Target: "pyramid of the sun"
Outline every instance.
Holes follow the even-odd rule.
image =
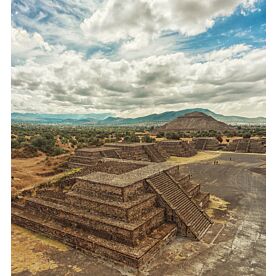
[[[182,116],[181,116],[170,122],[156,129],[156,132],[167,131],[206,131],[211,130],[220,131],[233,130],[233,128],[226,124],[217,120],[212,117],[205,114],[201,112],[192,112]]]

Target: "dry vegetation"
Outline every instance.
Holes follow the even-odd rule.
[[[186,132],[181,131],[177,132],[160,133],[157,135],[150,134],[153,129],[152,127],[103,127],[81,126],[54,126],[44,125],[14,124],[12,127],[11,140],[12,138],[12,192],[18,191],[24,188],[48,181],[55,175],[60,173],[59,167],[68,159],[75,149],[88,146],[100,146],[107,142],[116,142],[120,141],[129,142],[150,142],[161,141],[167,139],[177,139],[191,141],[192,137],[209,136],[221,137],[223,143],[227,144],[232,140],[244,136],[259,135],[265,135],[265,127],[255,126],[237,127],[236,133],[218,133],[213,131]],[[214,158],[216,157],[208,153],[199,153],[191,158],[181,158],[173,157],[169,160],[178,163],[187,163]]]

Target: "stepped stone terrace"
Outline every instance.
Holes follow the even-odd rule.
[[[197,150],[186,141],[174,140],[166,140],[159,142],[157,145],[159,151],[166,152],[167,155],[169,156],[188,157],[195,155],[197,152]]]
[[[193,182],[189,174],[182,171],[178,165],[168,162],[157,162],[103,157],[102,153],[106,154],[107,149],[114,150],[111,145],[103,148],[78,150],[76,157],[89,158],[81,160],[87,174],[75,176],[67,186],[58,187],[42,188],[34,193],[19,197],[12,202],[12,222],[31,230],[53,238],[89,254],[137,268],[147,263],[158,253],[160,249],[177,235],[181,235],[197,240],[202,239],[213,223],[203,209],[209,201],[209,194],[200,191],[200,185]],[[146,152],[144,145],[139,145],[140,149],[139,155],[144,157]],[[72,166],[80,164],[74,160],[69,162]],[[137,148],[136,144],[127,148]],[[100,153],[100,159],[95,157]]]
[[[131,144],[119,143],[108,143],[103,147],[87,148],[79,149],[75,152],[75,156],[72,157],[70,161],[70,167],[86,166],[90,164],[89,163],[102,158],[112,158],[128,160],[133,160],[153,162],[161,162],[165,161],[168,156],[166,152],[162,151],[162,149],[158,149],[157,145],[154,143],[135,143]]]
[[[266,151],[266,140],[265,138],[259,139],[241,138],[243,139],[236,139],[229,143],[229,144],[226,149],[228,151],[238,152],[245,153],[265,153]]]

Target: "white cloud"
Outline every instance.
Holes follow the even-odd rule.
[[[231,15],[240,4],[243,12],[254,9],[257,0],[229,0],[225,1],[217,0],[200,1],[196,0],[152,0],[148,1],[144,0],[127,0],[123,1],[117,0],[107,0],[91,16],[82,22],[81,27],[85,35],[93,40],[107,43],[123,41],[122,49],[131,50],[141,49],[160,36],[161,32],[168,31],[178,32],[186,36],[196,35],[204,32],[214,24],[216,18]]]
[[[253,49],[246,45],[237,45],[230,48],[214,51],[209,54],[195,55],[180,53],[152,56],[142,59],[113,61],[106,58],[94,57],[86,60],[80,53],[72,51],[64,51],[54,57],[50,52],[48,63],[46,57],[42,67],[40,60],[27,61],[26,63],[12,68],[12,107],[13,111],[62,113],[113,112],[120,116],[140,116],[154,112],[180,109],[188,107],[206,107],[225,114],[234,114],[254,116],[263,115],[265,102],[265,49]]]
[[[12,1],[12,23],[14,27],[22,26],[24,28],[38,33],[47,41],[51,41],[51,43],[75,46],[83,46],[90,45],[89,41],[84,38],[80,29],[80,24],[85,18],[90,16],[96,9],[98,5],[98,1],[86,0],[57,0],[47,1],[25,0],[23,1]]]
[[[46,56],[48,60],[51,54],[52,55],[58,54],[66,48],[64,46],[58,45],[53,46],[44,41],[43,37],[39,33],[35,32],[33,33],[29,33],[25,30],[20,28],[16,28],[12,27],[11,30],[11,36],[12,58],[13,64],[21,63],[28,59],[42,59]]]

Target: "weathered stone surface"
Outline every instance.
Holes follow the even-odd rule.
[[[160,149],[166,152],[168,156],[188,157],[195,155],[197,151],[196,150],[195,148],[191,146],[188,142],[184,141],[172,140],[166,140],[158,143],[158,149]]]
[[[153,162],[126,160],[111,158],[94,159],[90,156],[83,157],[80,155],[76,158],[84,158],[85,162],[91,161],[89,165],[85,165],[81,175],[74,177],[68,185],[64,183],[55,187],[41,189],[13,201],[12,208],[12,221],[31,230],[59,240],[74,247],[93,254],[132,266],[137,267],[149,261],[160,249],[165,243],[173,238],[177,232],[192,238],[199,238],[205,234],[210,222],[199,206],[193,202],[197,197],[200,202],[206,199],[200,196],[199,185],[193,186],[189,191],[188,187],[190,182],[186,178],[184,187],[179,184],[184,177],[180,175],[179,166],[168,162],[157,163]],[[161,184],[168,187],[164,192],[166,196],[162,196],[157,187],[159,183],[155,179],[160,174],[167,177]],[[90,152],[100,153],[96,149]],[[152,151],[155,159],[157,154]]]
[[[265,153],[266,151],[266,140],[264,139],[255,139],[243,138],[241,139],[235,139],[231,142],[229,144],[226,148],[227,151],[231,151],[245,153]]]

